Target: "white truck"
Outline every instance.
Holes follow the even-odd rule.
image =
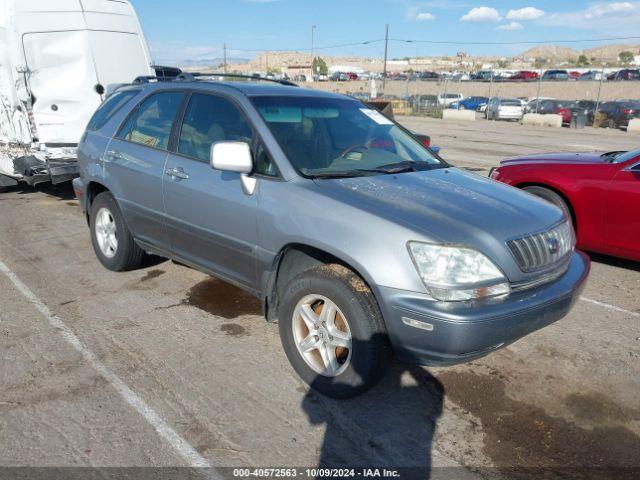
[[[88,121],[107,93],[118,85],[130,82],[137,77],[154,75],[150,53],[135,11],[128,0],[0,0],[0,189],[24,181],[31,185],[42,182],[60,183],[77,176],[76,149]]]

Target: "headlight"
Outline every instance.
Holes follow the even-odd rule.
[[[408,247],[417,270],[431,296],[438,300],[445,301],[461,301],[508,294],[510,290],[508,281],[498,267],[483,254],[470,248],[434,245],[418,242],[409,242]]]

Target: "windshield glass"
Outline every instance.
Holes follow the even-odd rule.
[[[500,103],[504,106],[522,106],[522,102],[516,99],[502,99]]]
[[[303,176],[311,177],[332,176],[354,176],[381,173],[399,173],[403,171],[423,170],[445,166],[438,159],[409,134],[376,110],[367,107],[360,102],[344,99],[301,97],[265,97],[252,98],[254,104],[292,165]]]
[[[633,150],[625,152],[612,152],[615,153],[614,158],[615,158],[614,162],[617,163],[622,163],[640,156],[640,149],[635,149],[637,150]]]

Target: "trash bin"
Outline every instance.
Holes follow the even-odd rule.
[[[578,129],[584,129],[587,123],[588,116],[586,112],[579,111],[573,111],[571,117],[570,127]]]

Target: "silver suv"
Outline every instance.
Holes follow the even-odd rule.
[[[451,365],[481,357],[565,316],[577,299],[590,269],[588,257],[574,250],[573,228],[558,208],[516,189],[455,168],[421,145],[407,130],[353,98],[290,86],[252,82],[223,82],[185,78],[177,81],[126,86],[117,90],[96,112],[79,146],[80,177],[73,184],[88,220],[95,254],[107,269],[119,271],[137,268],[146,252],[170,258],[241,287],[261,298],[267,320],[278,321],[283,346],[295,370],[305,382],[328,396],[353,397],[375,383],[382,373],[389,347],[403,360],[431,365]]]

